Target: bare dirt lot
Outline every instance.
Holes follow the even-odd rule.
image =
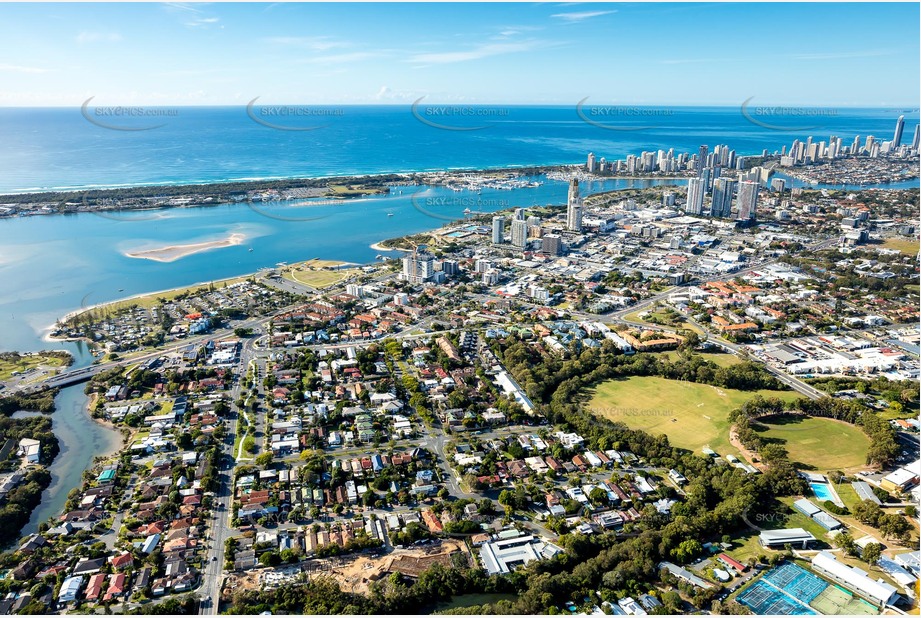
[[[447,539],[438,544],[395,550],[385,556],[348,556],[329,559],[313,559],[303,562],[300,566],[292,565],[275,569],[256,569],[245,573],[227,575],[225,590],[231,592],[242,589],[249,590],[273,586],[285,580],[292,580],[304,571],[310,577],[324,575],[334,577],[344,591],[359,593],[368,593],[373,582],[391,572],[399,572],[408,576],[416,576],[436,563],[450,566],[455,553],[462,553],[469,562],[469,554],[465,543],[459,540]]]

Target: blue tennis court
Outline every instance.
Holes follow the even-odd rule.
[[[763,579],[768,583],[778,589],[783,591],[788,595],[807,605],[816,597],[828,587],[828,583],[824,580],[810,572],[794,564],[786,563],[766,574]]]
[[[759,615],[816,615],[817,612],[787,596],[784,592],[775,588],[763,580],[759,580],[737,597],[738,602],[751,609],[754,614]]]
[[[737,597],[737,601],[750,608],[756,615],[814,615],[819,613],[809,606],[811,602],[830,586],[827,581],[792,563],[785,563],[766,574]]]

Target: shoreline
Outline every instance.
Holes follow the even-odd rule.
[[[93,421],[106,428],[111,430],[119,435],[121,440],[121,445],[117,446],[111,453],[102,453],[99,457],[109,457],[125,447],[128,441],[125,436],[121,428],[117,426],[110,420],[103,418],[99,418],[93,415],[92,411],[95,407],[100,397],[97,392],[87,396],[86,412]]]
[[[382,244],[382,243],[386,242],[392,239],[385,239],[369,245],[370,248],[376,251],[399,251],[406,252],[405,249],[394,248],[388,247]]]
[[[551,170],[585,166],[580,163],[554,163],[516,166],[506,165],[495,167],[417,170],[309,176],[287,176],[256,178],[212,180],[211,181],[171,183],[146,183],[115,185],[88,185],[80,187],[42,188],[25,189],[16,191],[0,192],[0,201],[15,200],[34,195],[37,199],[43,196],[85,194],[93,193],[101,197],[122,191],[134,191],[150,189],[150,197],[163,194],[165,188],[179,195],[183,189],[193,192],[200,192],[204,189],[228,188],[234,185],[247,185],[250,190],[257,190],[259,185],[310,182],[324,182],[335,185],[337,181],[351,181],[354,185],[364,180],[377,180],[389,176],[411,179],[418,176],[437,175],[488,173],[520,173],[524,172],[543,173]]]
[[[65,322],[85,312],[116,304],[138,299],[154,295],[166,294],[180,289],[193,288],[244,278],[257,275],[259,271],[249,273],[245,273],[241,275],[206,281],[202,281],[172,288],[157,290],[135,294],[125,297],[98,303],[69,312],[60,318],[54,323],[44,328],[45,334],[42,338],[43,341],[53,342],[60,341],[73,341],[88,340],[84,337],[69,337],[55,338],[50,336],[50,331],[54,329],[59,323]]]
[[[76,188],[27,190],[16,192],[0,193],[0,202],[12,206],[27,205],[33,208],[0,217],[0,221],[25,217],[70,214],[121,212],[236,205],[244,204],[252,208],[262,201],[249,198],[241,200],[236,198],[240,193],[281,192],[304,188],[325,191],[338,184],[378,185],[378,189],[403,184],[436,187],[449,186],[451,177],[470,175],[512,174],[519,176],[546,176],[553,173],[574,175],[587,182],[622,181],[670,182],[686,183],[690,176],[680,174],[664,175],[599,174],[586,172],[584,162],[534,165],[467,168],[308,177],[298,176],[256,179],[174,183],[148,183]],[[899,190],[916,188],[914,182],[917,178],[892,180],[860,186],[815,185],[797,175],[786,174],[793,180],[807,184],[806,190]],[[317,195],[329,203],[346,204],[381,192],[373,192],[356,195]],[[83,209],[57,210],[59,203],[83,199]],[[145,256],[128,255],[163,262],[175,261],[185,255],[166,259]],[[189,200],[184,203],[148,203],[156,199],[172,200],[177,199]],[[98,207],[100,200],[115,200],[118,205]],[[894,186],[911,182],[911,187]],[[278,198],[281,203],[291,198]],[[45,208],[35,210],[40,204]]]
[[[241,233],[232,233],[228,237],[218,240],[176,245],[170,245],[153,249],[130,252],[122,252],[127,258],[144,259],[164,263],[170,263],[191,255],[217,249],[240,245],[247,239],[246,235]]]

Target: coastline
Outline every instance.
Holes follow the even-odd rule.
[[[100,396],[97,392],[87,396],[86,412],[98,424],[118,434],[121,438],[121,445],[117,446],[112,452],[99,454],[102,457],[108,457],[125,447],[128,441],[122,429],[107,419],[94,416],[92,410],[95,408]]]
[[[174,194],[180,194],[184,190],[197,193],[208,189],[216,190],[236,185],[244,185],[251,190],[259,190],[261,185],[269,185],[325,182],[331,184],[347,181],[356,184],[366,180],[376,181],[388,177],[399,177],[394,180],[411,180],[415,177],[458,174],[533,173],[544,173],[557,169],[577,168],[585,164],[579,163],[556,163],[533,165],[505,165],[496,167],[435,169],[312,176],[286,176],[261,178],[227,179],[197,182],[163,183],[146,183],[115,185],[91,185],[55,188],[33,188],[10,192],[0,193],[2,201],[16,201],[28,196],[47,197],[55,195],[86,195],[91,194],[106,198],[120,191],[134,191],[150,189],[150,196],[161,195],[167,190]]]
[[[391,239],[385,239],[369,245],[370,248],[376,251],[399,251],[406,252],[406,249],[395,248],[389,247],[383,244]]]
[[[187,285],[135,294],[128,296],[87,306],[70,312],[58,319],[55,323],[45,327],[42,340],[50,342],[59,341],[72,341],[87,340],[83,337],[73,338],[62,337],[58,338],[51,337],[50,333],[58,324],[63,323],[85,312],[154,295],[167,294],[179,290],[217,284],[229,281],[247,278],[257,275],[259,271],[249,273],[245,273],[241,275],[206,281],[195,282]]]

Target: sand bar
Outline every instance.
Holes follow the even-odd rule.
[[[152,260],[159,262],[172,262],[190,255],[215,249],[239,245],[243,243],[246,238],[245,234],[233,233],[226,238],[212,241],[179,245],[172,245],[154,249],[124,253],[127,257]]]

